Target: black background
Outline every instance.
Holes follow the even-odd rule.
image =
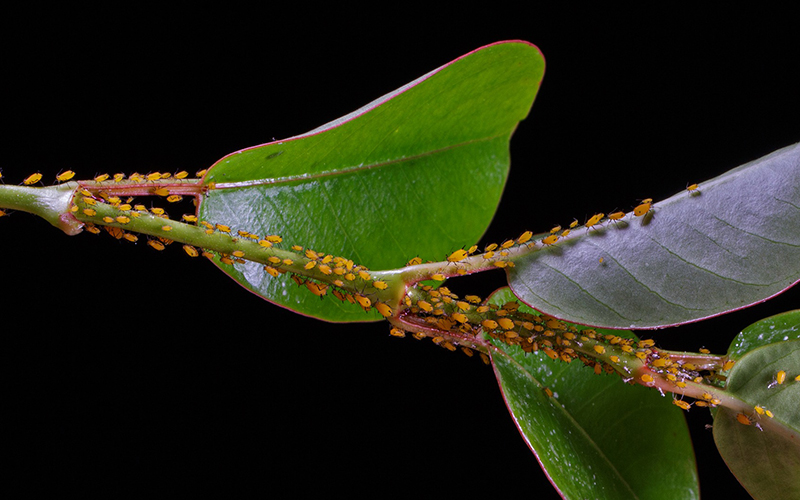
[[[442,16],[406,5],[387,6],[381,14],[335,7],[282,10],[205,10],[194,7],[152,10],[116,7],[82,12],[36,8],[2,17],[2,170],[4,183],[16,184],[36,170],[50,183],[58,172],[72,168],[83,179],[105,172],[198,171],[232,150],[302,133],[348,112],[477,47],[500,40],[525,39],[540,47],[548,64],[537,102],[512,139],[512,169],[506,193],[484,244],[614,208],[628,210],[644,197],[659,199],[800,139],[800,79],[796,76],[800,42],[788,11],[737,10],[727,5],[668,10],[516,8],[496,2],[477,10],[458,9]],[[91,493],[142,488],[178,493],[188,488],[222,487],[231,491],[369,494],[475,495],[479,493],[557,498],[507,413],[490,367],[423,342],[390,338],[386,324],[334,325],[295,315],[251,295],[206,262],[188,259],[177,247],[158,254],[147,247],[84,233],[71,238],[32,216],[17,212],[0,220],[2,280],[3,455],[14,460],[19,486]],[[730,315],[653,334],[664,348],[724,351],[737,331],[761,318],[799,306],[800,289],[793,289],[772,301]],[[707,424],[711,417],[698,409],[688,414],[705,499],[742,492],[716,452]],[[452,288],[484,295],[504,282],[501,273],[464,280]]]

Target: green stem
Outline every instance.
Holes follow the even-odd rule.
[[[38,187],[7,185],[0,185],[0,208],[24,211],[40,216],[56,227],[62,230],[69,235],[74,235],[80,233],[83,224],[74,218],[68,210],[75,190],[79,184],[75,182],[69,182],[61,185],[45,187]]]

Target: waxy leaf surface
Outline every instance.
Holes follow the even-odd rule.
[[[213,223],[221,223],[259,235],[279,234],[287,246],[298,244],[316,251],[346,257],[373,270],[401,268],[414,255],[427,260],[440,260],[457,248],[475,243],[487,228],[499,203],[509,170],[509,139],[518,122],[527,116],[543,75],[544,61],[538,49],[526,42],[501,42],[476,50],[416,80],[346,116],[303,135],[239,151],[222,158],[208,171],[203,183],[213,187],[197,209],[200,217]],[[366,315],[357,305],[330,300],[322,301],[284,276],[272,278],[256,263],[229,265],[217,264],[243,286],[271,301],[307,315],[333,321],[366,321],[380,318],[377,314]]]
[[[509,283],[517,297],[538,310],[574,322],[612,328],[654,328],[694,321],[751,305],[779,293],[800,280],[800,144],[794,144],[703,183],[694,192],[684,191],[653,205],[650,213],[637,217],[632,212],[619,221],[607,221],[590,229],[582,228],[555,244],[525,255],[508,272]]]
[[[737,411],[722,407],[716,411],[713,427],[714,438],[721,455],[733,473],[754,498],[762,500],[771,499],[800,498],[800,393],[800,383],[794,379],[800,374],[800,310],[774,316],[753,324],[739,334],[730,347],[728,354],[731,359],[738,360],[728,375],[726,391],[747,403],[750,409],[743,414],[753,420],[751,425],[744,425],[737,420]],[[776,375],[782,370],[788,373],[783,384],[775,383]],[[754,410],[756,405],[773,412],[773,419]]]
[[[517,426],[553,484],[566,499],[601,498],[605,500],[646,498],[699,499],[699,487],[694,455],[688,430],[682,411],[655,390],[625,384],[618,375],[595,375],[594,371],[577,360],[570,363],[552,360],[540,351],[526,355],[519,347],[496,342],[491,354],[496,375],[508,407]],[[489,300],[499,305],[515,298],[507,287],[494,294]],[[636,338],[631,332],[596,330],[599,332]],[[553,398],[544,393],[545,386],[554,392]],[[523,306],[519,310],[533,312]]]

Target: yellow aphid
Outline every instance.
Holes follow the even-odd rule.
[[[181,171],[175,174],[175,176],[176,179],[183,179],[189,176],[188,172],[185,171]]]
[[[495,253],[494,251],[490,251],[486,252],[482,255],[485,260],[488,260],[494,257]]]
[[[154,208],[151,208],[151,212],[156,215],[164,215],[165,213],[164,209],[156,207],[152,207]]]
[[[359,269],[358,274],[362,280],[368,281],[372,279],[370,275],[366,271],[360,270]]]
[[[113,178],[114,182],[119,182],[125,178],[125,174],[121,173],[116,173],[118,174],[114,174]]]
[[[462,313],[455,312],[457,313],[451,313],[451,317],[460,323],[466,323],[468,320],[467,316]]]
[[[118,216],[115,218],[116,222],[117,222],[121,224],[126,224],[130,222],[130,218],[126,216]]]
[[[699,184],[695,183],[688,186],[686,187],[687,191],[691,192],[695,191],[699,188]]]
[[[124,203],[126,204],[119,205],[117,208],[122,211],[130,211],[132,207],[131,206],[130,204]]]
[[[498,248],[498,245],[495,243],[494,243],[487,245],[487,247],[485,249],[486,252],[489,252],[494,250]]]
[[[196,248],[190,245],[186,244],[187,245],[183,245],[183,248],[186,253],[191,257],[196,257],[200,256]]]
[[[433,310],[433,306],[428,302],[423,300],[418,300],[417,304],[419,308],[426,312],[430,312]]]
[[[559,238],[559,235],[555,234],[550,234],[552,235],[548,236],[541,241],[545,245],[551,245],[555,243],[556,243]]]
[[[378,289],[383,290],[387,289],[388,288],[388,284],[382,281],[373,281],[373,286]]]
[[[262,239],[260,240],[258,240],[258,244],[263,247],[267,248],[271,248],[273,245],[272,243],[266,240]]]
[[[284,265],[290,266],[294,263],[292,259],[286,258],[281,261]]]
[[[651,339],[646,339],[638,342],[638,346],[641,348],[645,348],[652,347],[655,345],[655,341]]]
[[[155,240],[148,240],[147,244],[156,250],[161,251],[165,249],[165,248],[164,244],[159,241]]]
[[[204,176],[207,172],[207,169],[203,169],[199,171],[197,171],[195,175],[199,178]]]
[[[317,268],[319,271],[326,275],[330,275],[334,271],[332,271],[331,267],[326,264],[319,264]]]
[[[103,182],[109,179],[109,174],[100,174],[102,175],[95,176],[94,179],[95,182]]]
[[[233,261],[229,256],[225,255],[224,255],[220,257],[220,262],[221,262],[228,265],[233,265]]]
[[[469,348],[465,346],[462,346],[461,349],[463,353],[470,357],[471,357],[474,355],[473,351]]]
[[[673,404],[674,404],[682,409],[686,411],[689,411],[691,407],[691,404],[681,400],[673,400]]]
[[[727,360],[723,365],[721,370],[728,371],[734,366],[735,362],[734,360]]]
[[[131,242],[136,242],[138,241],[138,237],[135,234],[129,233],[126,232],[123,236],[125,239]]]
[[[780,385],[784,383],[786,378],[786,373],[784,370],[780,370],[776,375],[776,383]]]
[[[173,203],[178,202],[182,200],[182,196],[181,195],[173,194],[169,196],[168,195],[167,200],[168,202]]]
[[[328,288],[328,284],[321,284],[311,281],[307,281],[305,284],[309,291],[310,291],[315,295],[321,297],[327,294]]]
[[[598,353],[599,354],[604,354],[605,352],[605,347],[601,345],[594,345],[593,347],[594,351]]]
[[[469,303],[464,301],[456,301],[456,306],[460,309],[464,311],[468,311],[471,307]]]
[[[572,232],[571,231],[570,229],[564,229],[566,230],[562,231],[561,235],[562,239],[564,237],[570,236],[568,235]]]
[[[431,279],[438,281],[443,281],[445,280],[445,276],[443,274],[439,273],[431,275]]]
[[[527,242],[532,238],[533,234],[531,231],[526,231],[515,241],[519,244],[523,244]]]
[[[562,227],[560,225],[554,226],[556,227],[551,228],[549,232],[552,234],[556,233],[560,231],[561,231]]]
[[[499,318],[497,321],[500,326],[504,329],[506,330],[510,330],[514,328],[515,326],[514,322],[511,319],[503,317],[504,318]]]
[[[307,262],[304,267],[307,270],[311,269],[316,266],[317,262],[313,260],[308,262]]]
[[[793,379],[796,381],[800,382],[800,375],[798,375]]]
[[[231,255],[235,256],[233,257],[241,258],[245,256],[245,252],[244,252],[240,250],[234,250]]]
[[[405,332],[399,328],[393,327],[390,331],[390,335],[395,336],[393,337],[404,338],[405,336]]]
[[[647,201],[649,202],[644,202],[634,208],[634,216],[640,217],[643,216],[649,212],[651,208],[651,202]]]
[[[604,216],[604,214],[603,213],[599,213],[594,215],[585,223],[586,228],[590,228],[594,226],[600,222]]]
[[[465,259],[468,255],[467,251],[463,249],[459,249],[447,257],[448,262],[457,262]]]
[[[165,225],[160,228],[164,231],[170,231],[172,230],[172,226],[166,225]]]
[[[699,352],[705,354],[710,354],[710,350],[709,350],[705,348],[701,348],[700,347]]]
[[[513,240],[507,240],[501,244],[500,247],[502,249],[507,249],[511,247],[515,244],[515,241]]]
[[[770,418],[774,418],[774,414],[769,410],[765,409],[764,411],[765,411],[766,416]]]
[[[172,175],[171,173],[162,173],[160,177],[162,179],[168,179],[173,176]]]
[[[416,258],[412,258],[407,264],[407,266],[409,266],[418,265],[422,263],[422,259],[419,257],[414,257]]]
[[[738,413],[736,417],[738,422],[744,425],[751,425],[752,422],[748,416],[742,413]]]
[[[58,182],[65,182],[70,180],[71,179],[75,176],[75,172],[71,170],[68,170],[64,172],[55,177]]]
[[[625,214],[626,213],[619,211],[621,212],[615,212],[608,215],[608,219],[615,221],[624,218]]]
[[[479,297],[474,295],[466,295],[464,298],[469,302],[474,304],[478,304],[483,300]]]
[[[96,215],[98,215],[97,214],[96,210],[89,208],[85,208],[84,210],[83,208],[83,213],[88,216],[92,217]]]
[[[467,251],[469,255],[471,255],[477,251],[478,247],[477,245],[472,245]]]
[[[754,408],[754,409],[758,414],[763,415],[765,414],[765,411],[763,407],[756,405]]]
[[[272,243],[281,243],[283,240],[281,236],[275,235],[269,235],[265,237],[266,240]]]
[[[619,357],[615,355],[609,357],[610,360],[615,363],[619,363]]]
[[[84,196],[82,199],[83,202],[88,205],[96,205],[96,200],[93,198]]]
[[[367,297],[363,296],[359,294],[355,294],[355,299],[365,310],[370,308],[371,306],[371,300]]]
[[[641,377],[641,380],[646,383],[653,383],[654,381],[653,377],[651,375],[647,374],[643,374]]]
[[[231,230],[230,227],[226,225],[220,224],[215,224],[215,228],[221,232],[230,234]]]
[[[157,172],[155,172],[147,175],[146,178],[149,181],[153,181],[161,179],[161,173]]]
[[[188,214],[184,214],[181,218],[187,222],[194,223],[198,222],[198,218],[194,215]],[[138,207],[137,210],[139,210]]]
[[[379,302],[375,304],[375,307],[379,313],[385,317],[391,317],[393,313],[392,309],[387,305],[385,303]]]
[[[264,270],[269,274],[274,277],[278,277],[281,273],[276,269],[270,266],[264,266]]]
[[[498,323],[495,321],[490,319],[486,319],[481,322],[481,325],[485,328],[489,330],[493,330],[497,328],[498,328]]]
[[[156,195],[166,197],[170,195],[170,193],[168,189],[163,187],[162,188],[158,188],[153,190],[153,193]]]
[[[23,184],[26,185],[31,185],[36,183],[40,181],[42,177],[42,173],[34,173],[29,176],[25,179],[23,180]]]

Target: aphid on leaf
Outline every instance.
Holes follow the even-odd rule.
[[[641,380],[647,384],[652,384],[654,381],[653,377],[651,375],[647,374],[644,374],[641,376]]]
[[[773,379],[768,386],[768,388],[771,388],[776,386],[777,385],[781,385],[785,382],[787,374],[784,370],[781,370],[777,372],[777,373],[773,378]]]
[[[608,219],[614,221],[620,220],[620,219],[624,218],[625,214],[624,212],[618,211],[620,212],[615,212],[608,215]]]
[[[182,196],[180,195],[174,194],[167,196],[167,201],[171,203],[173,203],[178,202],[182,200]]]
[[[231,230],[229,226],[221,224],[215,224],[215,228],[221,232],[228,234],[232,231]]]
[[[445,276],[443,274],[439,273],[431,275],[431,279],[438,281],[443,281],[445,280]]]
[[[378,289],[383,290],[387,289],[388,288],[388,284],[382,281],[381,281],[375,280],[377,281],[373,281],[373,286]]]
[[[243,251],[239,250],[234,250],[232,253],[233,256],[239,258],[241,258],[245,256],[245,254]]]
[[[82,210],[85,215],[92,217],[96,215],[98,215],[97,214],[96,210],[90,208],[86,208]]]
[[[187,222],[194,223],[198,222],[198,218],[194,215],[188,214],[184,214],[182,217],[183,220]],[[142,208],[144,208],[143,205]],[[136,209],[139,210],[139,208]],[[137,207],[139,206],[138,204]]]
[[[533,234],[531,231],[526,231],[516,240],[518,244],[523,244],[527,242],[532,238]]]
[[[156,195],[166,197],[170,196],[170,192],[167,188],[161,187],[162,188],[157,188],[152,191]]]
[[[407,267],[408,266],[418,265],[422,263],[422,259],[419,257],[414,257],[407,263]]]
[[[686,189],[687,189],[687,191],[691,193],[695,192],[699,188],[699,184],[695,183],[694,184],[688,185]]]
[[[138,237],[134,234],[126,232],[125,232],[123,236],[125,240],[132,242],[136,242],[138,241]]]
[[[23,184],[26,185],[31,185],[36,183],[40,181],[42,177],[42,173],[34,173],[29,176],[25,179],[23,180]]]
[[[481,322],[481,325],[485,328],[489,330],[493,330],[497,328],[498,328],[498,323],[495,321],[490,319],[486,319]]]
[[[604,216],[604,214],[603,213],[599,213],[594,215],[585,223],[585,228],[590,228],[596,225],[601,221]]]
[[[560,237],[556,234],[550,234],[552,235],[548,236],[541,241],[545,245],[551,245],[555,243],[556,243],[559,238]]]
[[[182,246],[184,250],[190,257],[197,257],[200,255],[199,254],[196,248],[190,245],[186,244]]]
[[[355,300],[360,304],[363,309],[368,310],[371,306],[371,300],[367,297],[358,294],[355,295]]]
[[[95,175],[94,180],[96,182],[103,182],[109,179],[109,174],[101,174],[96,176]]]
[[[651,201],[644,201],[636,207],[634,209],[634,216],[639,217],[646,215],[651,209]]]
[[[385,317],[391,317],[393,313],[392,309],[389,306],[382,302],[376,302],[375,307],[379,313]]]
[[[399,328],[393,327],[390,331],[390,335],[395,336],[393,337],[404,338],[405,336],[405,332]]]
[[[723,364],[722,369],[723,371],[727,371],[731,370],[735,363],[735,361],[733,360],[728,360]]]
[[[743,425],[751,425],[752,423],[751,418],[746,415],[743,413],[738,413],[736,416],[738,422],[742,424]]]
[[[319,284],[312,281],[307,281],[305,284],[308,289],[316,296],[322,297],[327,294],[328,288],[328,284]]]
[[[126,224],[130,222],[130,218],[126,216],[118,216],[115,218],[116,222],[117,222],[121,224]]]
[[[175,176],[176,179],[183,179],[189,176],[188,172],[185,171],[181,171],[175,174]]]
[[[125,174],[121,173],[115,173],[113,177],[114,182],[117,183],[121,181],[125,178]]]
[[[207,173],[207,169],[203,169],[201,170],[196,172],[196,177],[200,178],[201,177],[202,177]]]
[[[56,176],[56,180],[59,182],[65,182],[70,180],[75,176],[75,172],[71,170],[68,170]]]

